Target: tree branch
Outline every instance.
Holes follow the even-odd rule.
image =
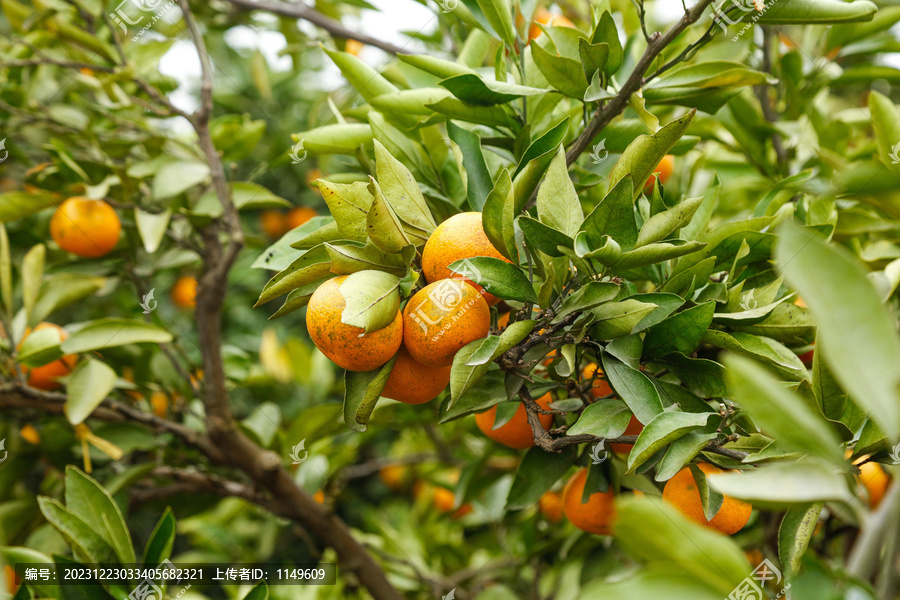
[[[644,85],[644,75],[651,65],[665,48],[671,43],[688,27],[699,19],[705,9],[711,4],[714,0],[699,0],[696,4],[686,12],[680,20],[663,34],[656,32],[650,36],[647,48],[618,94],[602,107],[598,111],[582,133],[568,149],[566,154],[567,164],[571,165],[588,148],[595,137],[601,131],[617,116],[625,110],[632,95]]]
[[[227,0],[234,5],[249,10],[260,10],[287,17],[305,20],[327,31],[335,37],[354,39],[364,44],[378,48],[390,54],[394,55],[404,52],[402,48],[362,33],[355,32],[346,28],[339,22],[323,15],[307,5],[299,3],[290,4],[276,0]]]

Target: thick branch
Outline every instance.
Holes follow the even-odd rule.
[[[568,149],[566,155],[568,164],[574,163],[583,152],[588,148],[595,137],[601,131],[617,116],[625,110],[632,95],[644,85],[644,75],[651,65],[666,47],[671,43],[688,27],[699,19],[705,9],[711,4],[714,0],[699,0],[696,4],[686,12],[680,20],[663,34],[657,32],[650,36],[650,40],[647,48],[618,94],[599,110],[587,126],[584,131]]]
[[[287,17],[305,20],[327,31],[335,37],[354,39],[364,44],[375,47],[394,55],[401,53],[404,49],[365,34],[349,30],[339,22],[323,15],[307,5],[300,3],[290,4],[276,0],[229,0],[233,5],[250,10],[260,10]]]

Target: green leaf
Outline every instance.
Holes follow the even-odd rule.
[[[117,376],[114,370],[104,363],[95,359],[88,359],[83,361],[74,369],[66,383],[66,389],[67,397],[65,405],[66,416],[71,424],[76,425],[82,423],[102,402],[114,388]]]
[[[443,410],[450,410],[456,407],[457,402],[471,391],[488,372],[493,360],[526,338],[534,328],[535,322],[530,320],[514,322],[504,330],[499,337],[493,336],[471,342],[458,351],[454,357],[451,369],[450,389],[451,393],[449,400]],[[489,352],[491,357],[484,360]]]
[[[559,248],[571,249],[574,248],[574,240],[565,234],[539,221],[527,216],[522,216],[518,218],[518,223],[520,228],[533,249],[539,250],[549,256],[558,258],[566,255]]]
[[[609,340],[627,336],[631,334],[638,323],[658,307],[654,304],[646,303],[633,299],[627,299],[623,301],[603,304],[591,311],[594,318],[591,328],[591,337],[597,340]]]
[[[268,600],[269,596],[268,586],[265,581],[262,581],[254,587],[248,593],[244,598],[244,600]]]
[[[386,199],[378,183],[370,177],[369,191],[375,196],[367,217],[367,231],[371,240],[377,247],[386,252],[398,252],[412,242],[407,236],[402,223],[391,205]]]
[[[614,397],[599,399],[586,407],[576,423],[570,427],[567,433],[571,435],[589,434],[608,439],[616,438],[624,434],[632,415],[631,411],[623,401]]]
[[[752,360],[736,355],[728,355],[724,360],[733,397],[767,435],[771,435],[784,447],[824,458],[841,467],[846,466],[842,453],[840,440],[826,421],[817,414],[799,397],[787,389],[761,366]]]
[[[608,282],[604,282],[590,281],[575,292],[566,297],[556,315],[555,320],[558,321],[575,312],[584,311],[589,310],[616,297],[620,290],[619,285]]]
[[[900,111],[890,99],[873,89],[869,98],[869,103],[878,149],[879,158],[886,167],[895,171],[900,170],[897,163],[892,157],[900,154],[900,150],[895,150],[896,144],[900,143]]]
[[[574,237],[584,220],[584,215],[572,181],[569,176],[564,149],[560,147],[550,164],[543,182],[540,186],[537,196],[537,208],[540,221],[570,237]]]
[[[582,100],[589,83],[585,76],[582,65],[579,61],[552,53],[535,42],[528,46],[531,50],[532,56],[536,65],[548,82],[565,95],[578,100]]]
[[[400,306],[400,296],[398,288],[400,281],[400,277],[379,271],[366,270],[351,274],[340,284],[339,291],[345,300],[346,304],[341,316],[341,323],[361,328],[367,333],[384,328],[395,320]]]
[[[42,513],[47,520],[63,537],[73,550],[76,559],[84,562],[103,563],[116,563],[116,555],[114,550],[100,535],[96,530],[69,510],[57,500],[44,496],[38,496],[38,504]]]
[[[510,0],[476,0],[478,8],[491,27],[510,48],[514,47],[516,42],[516,35],[512,17],[512,8]],[[468,7],[472,8],[472,2],[470,0],[465,2]]]
[[[834,471],[833,467],[814,460],[802,460],[804,461],[769,465],[764,468],[733,473],[713,474],[707,476],[711,486],[723,494],[752,503],[755,507],[781,509],[792,505],[831,501],[840,502],[858,507],[861,503],[849,490],[844,476]]]
[[[157,200],[169,198],[179,195],[195,186],[208,181],[210,176],[209,166],[203,162],[197,162],[180,160],[165,164],[157,171],[152,186],[152,197]]]
[[[334,183],[319,179],[317,183],[330,212],[334,218],[341,235],[350,240],[363,241],[367,240],[366,226],[368,213],[374,199],[368,188],[368,183],[359,181],[348,184]]]
[[[343,407],[343,416],[345,424],[352,430],[361,432],[366,431],[368,422],[386,383],[395,361],[395,357],[379,369],[367,372],[361,372],[345,371],[345,391]]]
[[[707,428],[689,432],[670,443],[666,453],[656,466],[655,480],[659,482],[668,481],[695,458],[711,441],[716,439],[718,434],[714,431],[710,432],[706,431],[715,427],[708,424]]]
[[[809,378],[809,372],[796,354],[780,343],[770,338],[737,332],[731,333],[715,330],[708,330],[704,336],[702,342],[752,358],[770,367],[782,376],[795,381],[801,381]]]
[[[590,81],[595,73],[606,70],[606,66],[609,58],[610,48],[608,44],[604,42],[598,43],[592,43],[584,38],[579,38],[579,55],[582,67],[586,80]]]
[[[76,585],[63,585],[59,586],[59,600],[114,600],[114,597],[105,590],[103,586],[94,579]],[[56,565],[58,571],[63,568],[84,568],[83,564],[58,555],[53,555],[53,561]],[[25,589],[25,585],[20,590]]]
[[[704,427],[713,413],[660,412],[645,424],[644,429],[639,435],[628,457],[627,463],[629,472],[633,472],[659,450],[671,442],[687,434],[692,430]]]
[[[609,10],[604,10],[592,35],[591,43],[595,44],[600,43],[606,43],[609,48],[605,71],[610,74],[614,74],[618,71],[622,64],[624,56],[624,52],[620,42],[618,30],[614,20]]]
[[[647,89],[680,87],[703,88],[731,87],[765,85],[773,85],[778,81],[765,73],[752,69],[741,63],[722,60],[714,60],[682,66],[672,70],[650,84]]]
[[[673,352],[680,352],[686,355],[692,354],[699,345],[703,336],[711,324],[715,308],[715,301],[710,301],[687,309],[669,317],[660,323],[648,329],[644,342],[644,357],[660,357]]]
[[[248,210],[272,208],[290,208],[294,205],[280,197],[261,185],[249,182],[233,182],[229,186],[233,203],[238,210]],[[213,190],[202,196],[191,210],[192,215],[213,218],[221,217],[224,213],[224,209],[217,195]]]
[[[483,207],[482,218],[484,231],[493,246],[505,257],[518,264],[518,249],[515,236],[515,221],[516,213],[515,202],[509,170],[504,168],[498,176],[493,188],[489,193]]]
[[[428,104],[428,108],[449,118],[496,127],[514,128],[518,125],[514,115],[509,107],[505,105],[485,106],[475,106],[467,104],[454,97],[449,96],[436,102]]]
[[[173,337],[169,332],[153,324],[138,320],[109,317],[84,323],[60,346],[65,354],[76,354],[131,344],[142,343],[164,344],[172,341]]]
[[[641,228],[634,246],[639,247],[665,239],[670,234],[687,225],[701,205],[704,199],[702,197],[685,200],[672,208],[656,214],[650,217]]]
[[[523,301],[537,303],[537,296],[532,285],[521,269],[507,262],[491,257],[474,257],[457,261],[449,265],[449,269],[478,284],[491,294],[502,299]]]
[[[726,597],[752,570],[740,547],[730,538],[690,521],[676,509],[659,498],[647,496],[640,498],[625,498],[616,502],[618,516],[614,532],[617,544],[629,555],[642,563],[666,565],[670,572],[686,575],[692,581],[700,581],[718,592],[718,598]],[[642,597],[648,596],[617,596],[623,598]],[[672,597],[667,594],[657,597]]]
[[[154,253],[159,247],[166,233],[172,213],[171,208],[161,213],[149,213],[135,206],[134,212],[136,225],[146,252],[150,254]]]
[[[489,106],[507,103],[518,98],[543,94],[551,90],[518,85],[510,83],[497,81],[487,81],[475,73],[467,73],[453,76],[443,80],[438,84],[450,91],[455,97],[469,104],[480,106]]]
[[[56,273],[45,278],[38,297],[30,316],[29,325],[37,324],[56,311],[94,294],[103,288],[109,280],[103,277],[92,277],[84,274],[62,273]]]
[[[812,504],[792,507],[785,514],[778,531],[778,547],[779,557],[786,580],[790,580],[799,569],[803,555],[807,549],[816,527],[819,516],[824,506],[822,502],[810,503]]]
[[[120,563],[131,564],[136,560],[130,533],[120,509],[109,493],[96,481],[74,466],[70,465],[66,467],[65,480],[65,500],[67,509],[86,523],[106,541],[115,551]]]
[[[415,255],[415,247],[411,245],[407,246],[399,253],[390,253],[382,251],[370,241],[364,244],[352,243],[337,245],[326,243],[324,246],[331,260],[330,271],[338,275],[347,275],[366,270],[375,270],[399,276],[405,275]]]
[[[663,412],[663,408],[658,392],[649,377],[639,370],[632,367],[607,352],[602,355],[603,372],[611,387],[616,393],[628,406],[639,421],[646,424],[653,420],[657,415]]]
[[[12,262],[8,234],[5,226],[0,220],[0,299],[2,303],[3,310],[8,314],[12,314],[13,306],[12,267]]]
[[[365,123],[353,123],[349,124],[340,124],[324,125],[308,131],[292,134],[293,140],[304,143],[297,150],[304,150],[310,155],[333,154],[354,154],[360,146],[371,148],[373,143],[373,132],[371,126]]]
[[[660,242],[649,244],[621,254],[619,259],[613,266],[617,272],[655,264],[697,252],[705,248],[705,243],[697,241],[674,240],[670,242]]]
[[[701,499],[701,504],[705,519],[709,521],[713,519],[721,507],[724,500],[723,495],[710,488],[705,474],[695,463],[689,466]]]
[[[871,20],[878,9],[875,4],[867,0],[855,0],[851,2],[843,2],[836,0],[791,0],[787,2],[777,2],[767,5],[766,11],[759,15],[758,23],[763,24],[818,24],[817,25]]]
[[[348,53],[330,49],[325,46],[321,46],[355,90],[367,101],[384,94],[397,92],[399,90],[376,70],[357,57]]]
[[[55,328],[50,327],[32,331],[21,343],[17,356],[19,362],[30,367],[41,366],[57,360],[63,356],[60,346],[62,339],[60,332]]]
[[[662,127],[659,131],[651,135],[642,135],[629,145],[609,174],[609,189],[612,190],[626,175],[631,177],[633,188],[633,197],[636,198],[641,192],[645,183],[662,159],[685,133],[693,120],[697,110],[693,110]]]
[[[402,53],[396,56],[399,60],[442,79],[448,78],[456,75],[476,73],[473,70],[463,64],[438,58],[428,55],[411,55]]]
[[[775,254],[777,262],[787,281],[803,298],[819,326],[820,343],[816,352],[822,352],[837,381],[872,418],[890,439],[896,439],[900,433],[900,360],[900,343],[895,320],[882,304],[880,297],[862,267],[844,249],[827,246],[813,231],[786,227],[781,229]]]
[[[30,193],[19,191],[12,191],[0,194],[0,222],[5,223],[18,220],[32,215],[49,207],[55,206],[63,200],[52,196],[48,193]]]
[[[532,142],[528,147],[519,162],[513,175],[514,178],[518,177],[519,173],[530,163],[540,157],[546,157],[549,161],[554,155],[550,155],[551,151],[556,150],[563,142],[569,129],[569,119],[565,118]]]
[[[451,121],[447,125],[447,130],[451,140],[459,146],[462,153],[462,163],[466,176],[466,188],[469,205],[476,211],[481,211],[485,205],[488,198],[492,191],[491,176],[482,151],[481,141],[478,135],[466,129],[460,127]]]
[[[171,557],[171,553],[174,546],[176,531],[176,522],[171,507],[167,507],[164,512],[147,541],[141,562],[144,566],[153,567],[160,564]]]
[[[30,316],[32,312],[42,285],[46,252],[46,247],[42,244],[38,244],[30,249],[23,258],[21,275],[22,279],[22,290],[24,309],[26,317],[26,321],[31,322]]]
[[[270,279],[265,285],[255,306],[259,306],[309,283],[320,280],[330,275],[331,261],[325,246],[321,245],[304,253],[286,268]]]
[[[633,248],[638,238],[638,233],[634,211],[634,188],[631,178],[623,178],[609,192],[586,218],[578,230],[584,232],[591,248],[600,248],[603,236],[607,235],[618,243],[623,250],[627,251]]]
[[[544,493],[563,477],[575,462],[576,454],[574,447],[567,448],[561,453],[549,453],[535,446],[527,451],[517,469],[514,481],[508,495],[506,505],[506,510],[519,510],[527,508],[536,504]]]
[[[379,141],[375,139],[374,143],[376,162],[376,177],[381,191],[399,219],[404,223],[424,232],[426,238],[435,228],[434,219],[418,185],[409,170],[389,153]],[[376,210],[378,201],[376,197],[372,205],[372,210]]]

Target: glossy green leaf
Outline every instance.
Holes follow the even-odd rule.
[[[398,252],[413,242],[407,235],[403,224],[391,205],[385,197],[379,185],[374,179],[370,178],[369,190],[372,194],[374,199],[367,216],[367,230],[370,239],[377,247],[385,252]],[[424,244],[424,239],[415,240]]]
[[[11,191],[0,194],[0,222],[5,223],[18,220],[24,218],[60,203],[62,199],[51,195],[48,193],[29,193],[21,191]]]
[[[65,354],[76,354],[131,344],[144,343],[160,344],[169,343],[173,340],[172,334],[158,326],[140,320],[110,317],[82,323],[61,346],[62,350]]]
[[[46,247],[42,244],[38,244],[31,248],[25,255],[22,262],[21,274],[22,282],[22,292],[24,308],[27,321],[31,321],[30,316],[32,313],[40,291],[42,286],[46,253]]]
[[[507,262],[491,257],[475,257],[456,261],[449,265],[449,269],[478,284],[492,295],[502,299],[526,301],[536,303],[538,300],[532,285],[523,271],[519,268]]]
[[[469,205],[476,211],[482,210],[493,188],[490,172],[485,161],[479,136],[471,131],[462,128],[450,121],[447,125],[448,135],[459,146],[462,153],[462,164],[466,174],[466,188]]]
[[[66,389],[67,397],[65,405],[65,413],[70,423],[77,426],[90,416],[114,388],[117,376],[114,370],[104,363],[95,359],[88,359],[82,361],[72,372],[66,383]]]
[[[659,414],[663,412],[663,407],[658,392],[648,376],[608,353],[604,353],[602,358],[603,372],[610,385],[618,397],[622,399],[640,422],[645,424],[650,422]]]
[[[365,241],[367,236],[366,231],[366,219],[374,199],[369,190],[366,182],[354,182],[350,184],[335,183],[320,179],[317,183],[330,212],[334,219],[341,234],[350,240]]]
[[[115,551],[117,557],[121,563],[130,564],[136,561],[130,533],[120,508],[113,499],[110,493],[97,482],[76,467],[70,465],[66,467],[65,482],[65,500],[67,509],[83,520],[107,542]]]
[[[547,80],[558,90],[565,95],[579,100],[583,98],[589,83],[586,78],[580,62],[571,58],[557,55],[548,51],[537,43],[531,43],[530,47],[535,64]]]
[[[713,413],[689,413],[672,411],[674,412],[660,412],[647,422],[628,456],[627,464],[629,472],[633,472],[659,450],[671,442],[685,435],[693,430],[700,429],[706,425]]]
[[[434,220],[430,210],[418,185],[411,173],[402,163],[393,157],[379,141],[375,140],[374,144],[376,161],[376,177],[381,191],[399,219],[405,223],[425,232],[426,236],[432,232],[435,226]],[[373,202],[372,211],[379,209],[377,194],[373,194],[377,197]]]
[[[294,290],[308,283],[322,279],[330,274],[331,261],[328,252],[322,244],[303,254],[287,267],[269,280],[264,287],[255,306],[259,306],[271,300]]]
[[[575,461],[577,455],[573,446],[560,453],[549,453],[537,447],[528,450],[519,465],[511,488],[508,495],[506,505],[507,510],[520,510],[535,505],[543,494],[565,475]]]
[[[838,0],[791,0],[787,2],[776,2],[767,6],[766,11],[759,16],[758,23],[765,24],[828,24],[871,20],[878,9],[875,4],[867,0],[855,0],[851,2],[842,2]]]
[[[365,270],[351,274],[340,284],[339,291],[346,303],[341,316],[341,323],[361,328],[367,333],[381,329],[394,322],[400,308],[399,277],[382,271]]]
[[[851,493],[843,476],[835,472],[833,468],[813,460],[770,465],[765,468],[738,472],[709,475],[708,479],[712,487],[722,493],[751,503],[761,508],[786,508],[794,505],[830,501],[842,502],[854,506],[859,506],[859,500]]]
[[[778,544],[779,558],[783,568],[785,580],[790,580],[800,567],[802,558],[807,549],[814,532],[824,505],[822,501],[790,508],[785,515],[778,530]]]
[[[343,407],[343,415],[344,423],[352,430],[361,432],[366,431],[368,422],[376,405],[393,367],[395,358],[393,358],[381,368],[366,372],[345,371],[344,382],[345,389]]]
[[[711,324],[715,307],[714,302],[710,301],[684,310],[669,317],[660,323],[648,329],[644,342],[644,357],[660,357],[672,352],[679,352],[686,355],[692,354],[699,345],[704,334]]]
[[[467,103],[480,106],[489,106],[507,103],[518,98],[538,95],[546,93],[550,90],[518,85],[511,83],[496,81],[487,81],[476,74],[469,73],[452,76],[440,82],[441,86],[446,88],[457,98]]]
[[[564,149],[560,147],[550,164],[543,182],[539,188],[537,198],[537,208],[540,221],[570,237],[574,237],[585,218],[579,200],[572,181],[569,176]]]
[[[516,210],[511,178],[508,169],[502,169],[483,206],[482,221],[484,231],[491,243],[502,255],[518,264],[518,250],[515,233],[515,224]]]
[[[176,522],[171,507],[167,507],[157,523],[146,544],[141,561],[144,566],[155,566],[170,558],[174,544],[176,532]]]
[[[42,513],[47,520],[63,537],[73,550],[76,559],[87,562],[104,563],[116,563],[115,551],[102,537],[96,530],[69,510],[60,501],[44,496],[38,496],[38,504]]]
[[[604,438],[616,438],[624,434],[632,416],[632,412],[623,401],[614,397],[599,399],[586,407],[576,423],[569,428],[567,435],[589,434]]]

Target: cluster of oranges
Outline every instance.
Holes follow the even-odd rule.
[[[260,216],[260,223],[263,230],[267,237],[274,240],[281,238],[284,234],[291,230],[304,224],[314,217],[318,215],[317,211],[311,207],[301,206],[286,212],[272,209],[263,211]]]
[[[437,397],[448,385],[453,357],[464,346],[487,335],[490,327],[490,305],[499,301],[471,281],[460,277],[449,269],[449,265],[458,260],[481,256],[506,260],[491,244],[483,230],[479,212],[457,214],[436,228],[425,244],[422,255],[422,272],[428,284],[415,294],[386,327],[366,333],[364,329],[341,322],[346,301],[340,290],[347,276],[336,277],[321,284],[311,296],[307,310],[306,323],[312,341],[332,362],[349,371],[372,371],[397,358],[381,395],[408,404],[421,404]]]

